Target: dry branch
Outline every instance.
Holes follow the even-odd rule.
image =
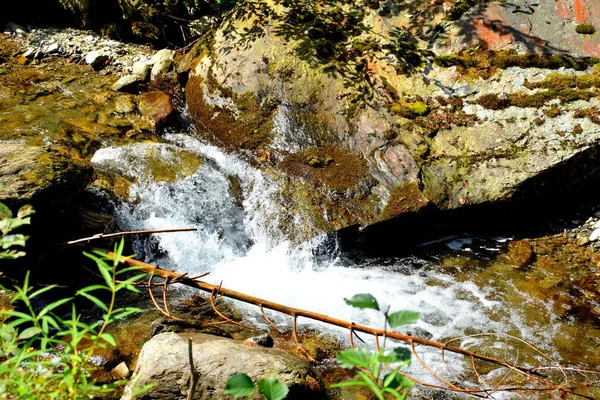
[[[99,233],[89,237],[74,240],[62,243],[64,245],[71,245],[75,244],[103,238],[107,238],[137,234],[167,233],[194,231],[198,230],[195,228],[175,228],[173,229],[149,230],[128,231],[124,232],[119,232],[107,234],[103,233]]]

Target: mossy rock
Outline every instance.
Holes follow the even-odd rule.
[[[4,187],[0,192],[0,201],[12,207],[16,207],[29,203],[36,207],[37,205],[46,206],[51,204],[66,203],[86,188],[91,178],[91,167],[87,164],[76,162],[63,154],[41,147],[10,143],[0,143],[0,182]]]
[[[385,207],[381,215],[383,219],[388,219],[401,214],[418,212],[429,204],[429,200],[424,196],[419,187],[417,182],[409,182],[395,187],[392,191]]]

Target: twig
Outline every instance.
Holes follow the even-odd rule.
[[[195,369],[193,361],[192,340],[190,337],[188,340],[188,353],[190,368],[191,375],[190,382],[190,386],[188,391],[187,400],[192,400],[199,377],[199,375]]]
[[[71,245],[83,242],[90,242],[88,241],[104,238],[108,238],[112,237],[129,235],[136,234],[141,234],[164,233],[179,232],[194,231],[198,230],[195,228],[177,228],[173,229],[151,230],[143,230],[133,231],[121,232],[106,234],[102,233],[96,234],[90,237],[83,238],[70,241],[62,243],[64,245]]]

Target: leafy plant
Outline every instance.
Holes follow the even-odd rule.
[[[257,388],[251,378],[246,374],[240,372],[229,377],[224,392],[231,395],[235,398],[237,398],[249,396],[256,392]],[[289,391],[288,387],[283,383],[279,382],[275,377],[269,377],[267,378],[258,380],[258,391],[268,400],[282,400],[286,398]]]
[[[15,259],[24,256],[26,252],[13,249],[9,249],[14,246],[19,246],[24,247],[27,237],[21,234],[10,234],[10,232],[20,227],[20,226],[30,224],[30,218],[28,217],[34,213],[33,208],[28,205],[21,207],[14,218],[11,210],[4,204],[0,202],[0,259]]]
[[[108,384],[96,384],[90,377],[91,373],[96,367],[90,362],[90,358],[98,348],[116,345],[113,338],[105,329],[113,322],[139,311],[136,307],[116,307],[116,293],[122,290],[137,291],[133,283],[142,276],[124,277],[120,276],[135,268],[117,270],[123,249],[124,243],[121,239],[120,245],[115,245],[114,258],[98,251],[86,255],[96,262],[100,274],[104,279],[103,284],[91,285],[80,290],[75,294],[89,300],[104,311],[102,320],[88,324],[82,321],[75,307],[72,297],[62,298],[47,305],[38,311],[33,304],[41,295],[54,289],[57,285],[52,285],[36,290],[30,285],[28,271],[22,286],[15,286],[11,304],[18,305],[19,309],[0,309],[0,377],[0,390],[7,398],[66,399],[88,399],[96,395],[113,392],[124,381],[119,381]],[[69,317],[64,319],[55,313],[59,308],[71,302],[71,312]],[[108,292],[110,299],[107,306],[98,296],[102,292]],[[84,347],[85,341],[92,344]]]
[[[414,384],[411,379],[403,375],[400,371],[409,365],[411,360],[411,352],[408,348],[399,347],[388,351],[382,350],[377,352],[361,348],[342,351],[337,354],[337,360],[341,367],[347,369],[358,369],[354,380],[336,383],[331,387],[361,386],[369,388],[379,400],[384,400],[384,396],[387,392],[400,400],[405,399],[409,390]],[[414,323],[420,318],[420,314],[412,311],[399,311],[389,314],[389,308],[383,312],[385,319],[385,332],[388,326],[393,328]],[[358,294],[344,301],[349,305],[362,309],[373,309],[381,311],[379,304],[375,297],[370,294]],[[389,367],[390,371],[381,379],[382,366]]]

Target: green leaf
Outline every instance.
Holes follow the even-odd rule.
[[[64,304],[72,300],[72,298],[63,298],[46,306],[44,309],[42,309],[38,315],[38,318],[43,316],[47,314],[47,313]]]
[[[389,393],[392,394],[395,398],[397,400],[403,400],[405,399],[407,394],[405,393],[401,394],[395,390],[390,388],[385,387],[381,390],[385,393]]]
[[[22,219],[31,215],[35,213],[35,212],[32,206],[30,205],[25,205],[21,207],[18,212],[17,217],[18,218]]]
[[[411,360],[412,354],[410,350],[406,348],[402,347],[398,347],[386,353],[385,355],[381,354],[378,358],[383,362],[389,363],[406,362]]]
[[[404,325],[413,324],[418,321],[420,317],[420,313],[411,311],[399,311],[390,314],[386,317],[391,328],[393,328]]]
[[[30,299],[35,297],[47,291],[51,290],[57,286],[56,284],[53,284],[40,289],[30,294],[29,297]]]
[[[100,338],[114,347],[116,347],[116,343],[114,339],[111,335],[107,333],[104,333],[100,335]]]
[[[78,294],[86,298],[91,301],[103,310],[103,311],[108,312],[108,306],[101,300],[96,297],[84,292],[78,292]]]
[[[389,373],[384,379],[384,386],[396,390],[400,388],[405,390],[410,388],[415,384],[414,381],[400,374],[396,370]]]
[[[0,237],[0,245],[3,249],[7,249],[13,246],[19,246],[24,247],[26,243],[27,237],[21,234],[13,234],[11,235],[7,235],[3,237]]]
[[[371,391],[376,395],[379,400],[384,400],[383,393],[377,385],[369,375],[361,371],[360,371],[356,374],[359,376],[363,379]]]
[[[331,388],[343,387],[354,386],[368,386],[368,384],[366,382],[362,381],[347,381],[343,382],[340,382],[330,385]]]
[[[42,332],[42,329],[38,327],[33,326],[26,329],[20,333],[19,338],[20,339],[24,340],[29,339]]]
[[[236,398],[252,395],[256,390],[254,384],[251,379],[247,374],[239,373],[229,376],[229,379],[227,380],[224,392],[231,395]]]
[[[350,369],[358,367],[370,370],[373,364],[377,362],[377,353],[371,352],[363,348],[358,348],[356,349],[347,350],[336,353],[336,357],[338,362],[342,368],[346,369]]]
[[[347,304],[361,309],[372,309],[379,310],[379,306],[377,301],[375,297],[370,294],[366,293],[364,294],[358,294],[354,295],[351,299],[343,299]]]
[[[268,400],[282,400],[286,398],[289,391],[288,387],[283,383],[279,382],[275,377],[269,377],[265,379],[260,379],[258,382],[258,386],[260,390],[260,393],[264,395]]]
[[[12,217],[12,211],[4,204],[0,202],[0,219],[7,219]]]

